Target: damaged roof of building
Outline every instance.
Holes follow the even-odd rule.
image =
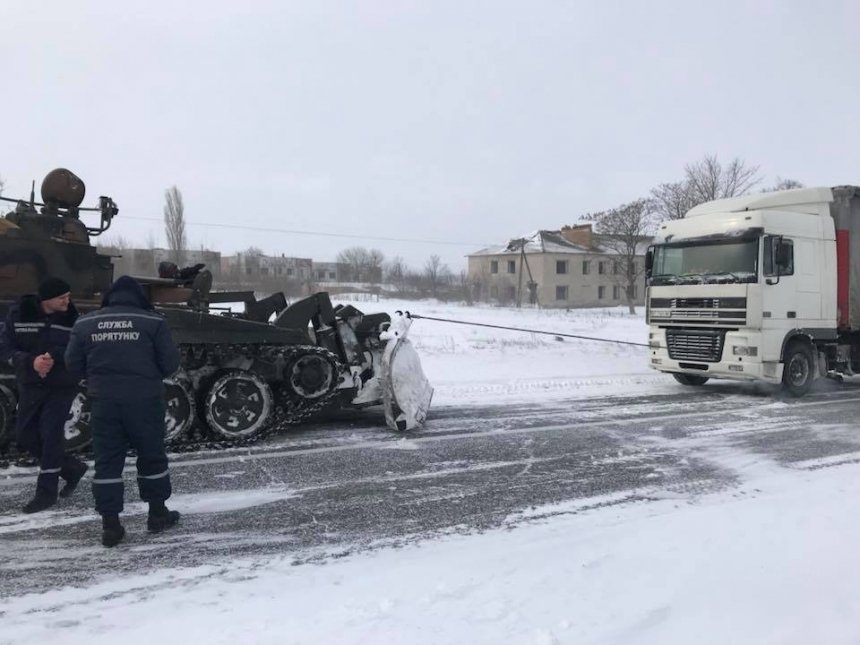
[[[595,245],[587,246],[576,244],[565,238],[559,230],[539,230],[524,237],[510,240],[507,244],[489,247],[467,255],[472,256],[515,254],[519,254],[523,244],[525,253],[569,253],[573,254],[592,253],[606,253],[605,249]]]

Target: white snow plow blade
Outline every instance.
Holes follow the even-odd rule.
[[[412,320],[399,316],[393,320],[390,329],[379,337],[388,340],[382,357],[380,378],[382,389],[384,410],[387,425],[394,430],[403,431],[420,427],[424,424],[432,399],[433,389],[423,372],[418,354],[406,336]]]

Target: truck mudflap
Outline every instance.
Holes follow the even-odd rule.
[[[406,336],[413,321],[407,316],[399,314],[393,318],[388,330],[380,334],[380,339],[387,341],[381,361],[380,385],[382,390],[384,411],[387,425],[393,430],[402,431],[419,428],[424,424],[431,404],[433,389],[423,371],[418,353]]]

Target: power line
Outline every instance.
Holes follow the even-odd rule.
[[[389,237],[316,231],[309,231],[264,227],[258,227],[243,225],[185,221],[188,226],[197,226],[265,232],[285,233],[286,234],[344,238],[366,240],[419,243],[443,245],[451,245],[475,247],[482,247],[491,246],[490,244],[426,239]],[[136,216],[124,216],[123,219],[162,222],[160,218]]]

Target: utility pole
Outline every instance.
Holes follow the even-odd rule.
[[[537,284],[534,282],[527,256],[525,252],[525,246],[528,241],[524,238],[512,240],[509,245],[509,249],[519,248],[520,262],[516,300],[517,309],[521,307],[522,284],[523,270],[524,265],[528,274],[529,280],[527,284],[530,296],[530,304],[535,303],[540,309],[540,304],[537,298],[536,290]]]

